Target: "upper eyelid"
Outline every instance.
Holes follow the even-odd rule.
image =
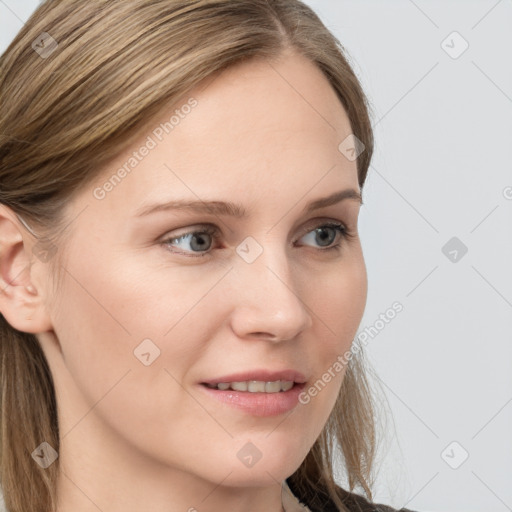
[[[312,224],[308,223],[298,232],[300,233],[299,238],[310,232],[315,229],[322,226],[331,224],[338,225],[347,230],[349,229],[346,223],[342,221],[338,220],[330,219],[332,220],[324,219],[326,220],[321,220]]]
[[[169,236],[173,233],[170,231],[168,235],[164,235],[164,238],[177,238],[198,232],[211,230],[216,232],[216,234],[221,233],[222,229],[214,223],[199,223],[190,225],[190,228],[177,228],[178,230],[187,229],[181,233],[173,236]],[[341,220],[327,217],[322,217],[320,218],[312,219],[306,222],[303,228],[301,228],[299,232],[303,234],[329,223],[339,224],[349,230],[349,223],[345,222]]]

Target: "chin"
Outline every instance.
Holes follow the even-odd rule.
[[[281,482],[295,472],[298,466],[292,468],[287,464],[283,463],[281,467],[269,466],[254,467],[249,469],[236,467],[232,468],[232,472],[222,483],[222,485],[239,488],[246,487],[266,487],[274,485],[281,485]],[[216,475],[215,481],[218,481],[218,475]]]
[[[261,444],[255,439],[254,444],[244,443],[242,448],[235,453],[237,459],[235,464],[226,465],[226,474],[233,471],[226,480],[226,484],[239,487],[244,486],[253,487],[273,485],[286,479],[297,470],[308,453],[305,449],[303,456],[299,446],[295,443],[291,442],[287,444],[280,443],[275,445],[268,438],[266,442],[262,439]],[[259,445],[261,449],[254,447]]]

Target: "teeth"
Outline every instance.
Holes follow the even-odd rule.
[[[247,382],[234,382],[232,383],[231,384],[231,388],[236,391],[247,391],[248,387]]]
[[[247,388],[249,392],[265,392],[265,386],[266,386],[265,382],[261,381],[249,381]]]
[[[253,393],[258,392],[275,393],[289,391],[294,385],[293,381],[279,381],[266,382],[262,381],[255,381],[235,382],[229,383],[207,384],[207,386],[214,389],[225,390],[231,389],[235,391],[247,392],[251,392]]]
[[[281,389],[281,381],[276,381],[272,382],[269,382],[265,383],[265,392],[272,393],[279,392]]]
[[[293,386],[294,385],[293,381],[282,381],[281,385],[281,389],[284,391],[286,391],[290,390]]]

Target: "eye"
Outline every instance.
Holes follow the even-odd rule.
[[[316,243],[320,243],[321,247],[328,247],[321,250],[325,251],[333,249],[338,251],[341,247],[341,240],[337,244],[333,245],[332,244],[336,239],[336,235],[339,234],[341,239],[343,239],[348,238],[349,234],[347,228],[343,225],[339,223],[332,223],[323,224],[314,229],[307,232],[303,238],[309,237],[310,241]]]
[[[218,236],[217,228],[208,226],[204,226],[204,229],[186,233],[178,237],[168,238],[160,242],[167,247],[174,247],[173,243],[178,242],[185,245],[189,244],[192,249],[189,253],[203,250],[207,250],[211,247],[211,243],[207,243],[209,238],[215,241]],[[208,255],[208,252],[201,252],[198,254],[191,257],[202,257]],[[178,253],[187,256],[191,255],[184,253]]]
[[[171,252],[189,257],[203,257],[212,253],[209,250],[214,242],[219,238],[218,229],[214,226],[202,226],[201,230],[191,231],[183,234],[177,237],[166,238],[160,243],[167,248],[177,247],[186,251],[178,252],[171,250]],[[329,222],[321,224],[312,230],[307,231],[302,235],[300,239],[309,239],[309,242],[315,243],[321,245],[319,251],[340,250],[342,245],[342,240],[350,238],[355,236],[342,224],[337,222]],[[340,236],[339,241],[333,245],[338,233]]]

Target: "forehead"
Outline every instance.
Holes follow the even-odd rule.
[[[235,196],[243,203],[245,198],[252,203],[255,198],[285,198],[286,194],[296,200],[318,185],[320,193],[344,186],[358,188],[356,163],[346,160],[337,147],[351,132],[350,122],[340,102],[328,81],[315,64],[299,54],[287,54],[274,61],[254,59],[230,68],[204,81],[158,115],[147,125],[133,145],[113,161],[94,185],[101,186],[123,166],[126,171],[121,182],[115,184],[97,207],[115,210],[128,205],[137,210],[142,200],[170,200],[174,196],[196,200],[214,196],[220,199],[231,199]],[[134,152],[149,144],[151,148],[132,168],[126,163],[134,159]]]
[[[314,142],[325,141],[326,145],[348,135],[351,131],[349,120],[334,90],[327,79],[316,65],[298,53],[285,53],[276,60],[254,59],[235,66],[194,88],[189,95],[197,98],[200,107],[194,110],[193,121],[184,125],[176,134],[178,139],[181,135],[189,140],[194,137],[201,138],[202,142],[213,141],[224,142],[229,139],[234,147],[237,142],[249,147],[251,140],[268,143],[269,147],[276,148],[272,142],[277,135],[280,144],[288,133],[291,147],[299,147],[294,137],[302,132]]]

